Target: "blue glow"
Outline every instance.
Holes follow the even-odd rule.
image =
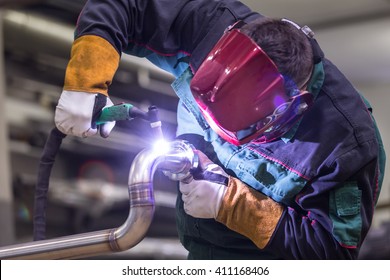
[[[18,218],[19,218],[24,221],[31,221],[31,216],[32,216],[30,211],[27,207],[27,206],[23,204],[19,206],[17,214]]]
[[[275,96],[273,103],[274,101],[274,108],[276,108],[282,104],[286,102],[285,101],[281,96],[277,95],[278,96]]]

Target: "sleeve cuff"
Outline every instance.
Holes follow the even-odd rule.
[[[217,218],[216,220],[224,224],[229,228],[245,236],[254,242],[261,250],[268,244],[283,213],[284,207],[270,198],[251,188],[236,178],[230,177],[228,187],[220,207]]]
[[[87,35],[77,38],[73,43],[71,51],[71,57],[66,70],[64,86],[64,90],[73,91],[79,91],[104,94],[108,96],[108,88],[118,67],[120,59],[120,55],[110,43],[101,37],[93,35]]]

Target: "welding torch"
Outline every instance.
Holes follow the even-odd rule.
[[[102,124],[106,122],[128,120],[135,118],[140,118],[148,121],[153,132],[153,136],[157,139],[163,139],[163,135],[161,127],[161,122],[159,118],[158,111],[157,107],[153,105],[149,107],[147,112],[143,111],[129,103],[123,103],[104,108],[101,112],[96,121],[96,125]]]

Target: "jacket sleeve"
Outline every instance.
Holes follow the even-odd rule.
[[[100,93],[107,94],[108,88],[119,64],[121,54],[125,53],[141,57],[146,57],[154,63],[157,59],[161,68],[172,72],[173,66],[177,64],[183,56],[189,57],[191,67],[195,72],[209,51],[222,34],[225,28],[238,20],[247,20],[259,16],[242,3],[234,0],[217,1],[213,0],[200,0],[196,1],[182,0],[173,1],[167,0],[113,0],[107,1],[89,0],[84,7],[80,14],[75,32],[75,44],[73,44],[70,62],[67,69],[65,81],[65,89]],[[169,66],[164,68],[165,63]]]
[[[371,224],[375,204],[379,190],[378,181],[379,172],[377,153],[375,141],[369,141],[363,145],[352,150],[339,158],[329,166],[328,172],[309,182],[291,205],[285,205],[274,201],[268,197],[252,189],[237,179],[232,179],[218,215],[217,220],[224,224],[231,229],[248,237],[261,249],[266,249],[285,259],[356,259],[361,245]]]

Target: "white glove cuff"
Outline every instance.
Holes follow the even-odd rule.
[[[55,123],[58,129],[65,134],[72,135],[80,137],[86,137],[91,136],[97,133],[97,129],[92,129],[91,127],[92,115],[95,103],[96,94],[89,93],[85,92],[69,91],[64,90],[61,94],[55,113]]]

